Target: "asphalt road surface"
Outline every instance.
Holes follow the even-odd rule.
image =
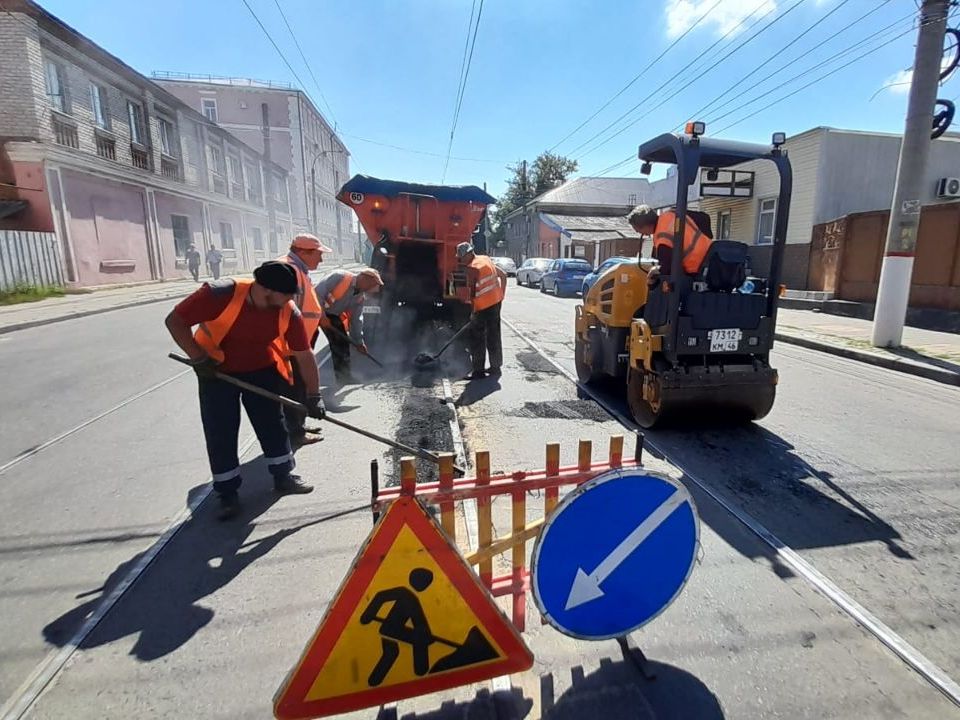
[[[369,498],[369,462],[378,459],[385,484],[396,481],[396,452],[328,426],[326,441],[298,453],[300,472],[320,487],[313,495],[278,499],[271,495],[256,445],[247,444],[243,516],[235,523],[217,524],[203,499],[208,478],[192,377],[165,357],[172,348],[161,322],[170,305],[159,303],[0,336],[0,369],[7,408],[0,420],[0,704],[11,717],[266,717],[272,695],[313,631],[370,527],[369,513],[341,514]],[[650,684],[610,644],[573,641],[542,625],[532,602],[528,603],[526,639],[537,659],[533,670],[503,680],[402,702],[383,715],[436,720],[458,717],[634,718],[639,717],[956,717],[958,708],[812,585],[690,478],[757,521],[948,676],[960,677],[956,600],[960,492],[955,438],[960,427],[957,389],[787,346],[777,346],[776,363],[781,373],[778,403],[769,418],[752,426],[648,433],[661,458],[649,457],[650,467],[676,475],[692,489],[702,520],[702,557],[685,591],[669,610],[635,636],[659,677]],[[455,380],[456,362],[446,363],[467,452],[489,448],[495,471],[542,467],[544,441],[562,440],[565,463],[576,457],[575,438],[592,438],[600,454],[608,436],[625,430],[602,406],[582,397],[550,360],[571,372],[573,299],[558,299],[511,286],[503,316],[521,333],[504,326],[504,377],[470,384]],[[336,393],[343,420],[436,450],[455,450],[439,377],[412,383],[403,361],[441,344],[428,336],[381,349],[391,371],[381,376],[361,366],[363,383]],[[598,395],[614,411],[625,409],[617,387],[607,386]],[[76,649],[78,634],[107,602],[110,609]],[[509,520],[509,503],[494,504],[499,532]],[[471,516],[461,508],[458,525],[469,537]],[[535,519],[543,507],[530,498],[526,513]]]

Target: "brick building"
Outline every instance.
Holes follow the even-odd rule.
[[[55,232],[68,284],[84,286],[187,276],[183,255],[191,241],[200,249],[215,245],[224,251],[224,272],[245,271],[282,250],[293,227],[286,170],[238,139],[29,0],[8,0],[0,17],[0,186],[18,201],[18,211],[0,219],[0,229]]]
[[[354,256],[351,211],[335,199],[336,192],[350,177],[348,150],[331,125],[303,91],[282,83],[184,73],[154,72],[153,79],[172,94],[228,131],[240,140],[261,152],[269,151],[271,159],[290,174],[290,200],[294,223],[298,229],[313,232],[342,256]],[[264,146],[264,126],[269,130],[269,149]]]

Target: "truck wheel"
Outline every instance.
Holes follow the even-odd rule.
[[[659,377],[654,373],[648,373],[629,367],[627,379],[627,397],[629,408],[634,419],[642,428],[649,429],[655,427],[663,418],[663,400],[660,391]],[[644,378],[648,375],[653,379],[657,393],[656,399],[652,401],[644,400],[643,393]]]
[[[584,384],[589,384],[598,381],[605,375],[601,367],[601,358],[596,343],[588,343],[578,336],[575,340],[575,365],[579,381]],[[587,353],[592,351],[590,358]]]

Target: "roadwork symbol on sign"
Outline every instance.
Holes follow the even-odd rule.
[[[417,498],[401,497],[392,503],[360,551],[354,564],[301,658],[276,695],[273,712],[282,720],[318,717],[360,709],[480,681],[531,667],[534,659],[522,639],[444,533]]]
[[[549,517],[535,545],[532,560],[532,589],[537,607],[550,624],[564,634],[583,639],[597,640],[621,637],[652,620],[674,600],[684,586],[694,565],[699,539],[699,524],[693,501],[685,487],[669,478],[639,468],[606,472],[568,494]]]

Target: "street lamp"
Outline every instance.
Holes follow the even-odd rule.
[[[317,216],[316,197],[315,166],[318,160],[322,157],[333,154],[346,152],[342,149],[320,150],[314,158],[311,165],[312,216],[315,235],[319,235]],[[337,238],[337,245],[338,255],[342,255],[341,223],[339,209],[337,207],[336,212]],[[335,189],[339,182],[339,176],[338,171],[335,166],[333,169]]]

